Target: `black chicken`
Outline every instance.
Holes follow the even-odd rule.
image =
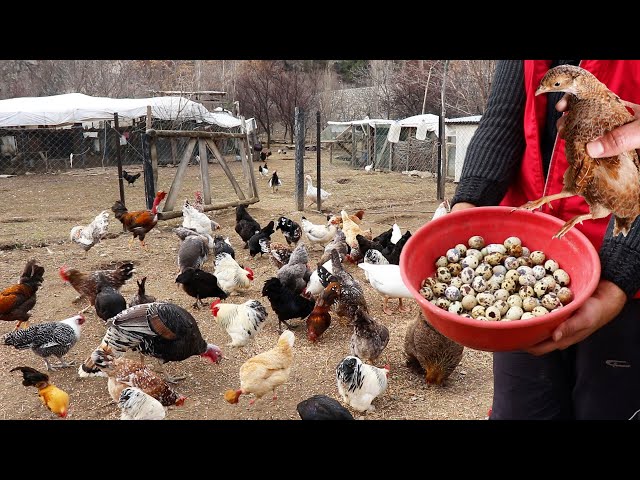
[[[126,170],[122,170],[122,177],[127,181],[130,186],[133,186],[136,180],[141,176],[140,172],[133,175],[129,174]]]
[[[197,299],[193,306],[194,308],[198,309],[202,303],[201,298],[216,297],[221,299],[225,299],[229,296],[218,286],[217,277],[210,273],[200,269],[189,267],[184,270],[176,277],[175,282],[181,284],[184,291],[189,295]]]
[[[121,312],[127,308],[126,300],[120,292],[110,284],[107,282],[99,281],[97,289],[97,294],[95,300],[95,308],[97,316],[105,322],[110,318]]]
[[[151,295],[146,294],[145,286],[147,277],[145,275],[141,280],[137,281],[138,288],[138,292],[130,299],[129,307],[145,303],[151,303],[156,301],[156,297]]]
[[[235,253],[233,248],[231,244],[229,243],[228,238],[224,238],[223,236],[217,235],[214,238],[214,248],[213,246],[214,255],[224,252],[228,253],[235,260]]]
[[[236,218],[235,231],[242,239],[245,243],[244,248],[248,248],[248,240],[255,234],[261,230],[260,224],[247,212],[245,205],[240,205],[236,207]]]
[[[270,221],[267,226],[263,228],[257,233],[252,236],[247,242],[249,249],[249,253],[252,258],[260,252],[261,257],[264,253],[269,253],[269,243],[271,239],[271,236],[274,232],[274,222]]]
[[[106,332],[98,349],[104,350],[109,349],[115,354],[124,354],[127,350],[136,351],[159,360],[161,364],[181,361],[195,355],[201,356],[213,363],[218,363],[222,355],[220,348],[216,345],[207,343],[202,336],[195,318],[185,309],[177,305],[166,302],[156,302],[147,304],[136,305],[125,310],[108,321]],[[82,365],[82,369],[85,374],[92,374],[100,371],[89,357]]]
[[[269,300],[272,308],[278,317],[279,325],[279,330],[281,333],[281,324],[283,323],[290,329],[294,328],[286,321],[297,318],[305,319],[312,311],[316,302],[295,293],[291,290],[283,285],[277,277],[272,277],[265,281],[262,291],[262,296],[266,296]]]
[[[288,245],[292,244],[296,245],[300,239],[302,235],[302,230],[300,225],[296,222],[286,217],[282,216],[278,219],[276,230],[280,229],[282,232],[286,240]]]
[[[391,239],[393,234],[393,228],[391,228],[372,239],[372,242],[378,243],[384,247],[388,247],[391,243]]]
[[[360,234],[355,236],[359,247],[359,253],[358,257],[354,258],[354,252],[352,251],[349,257],[352,261],[357,263],[364,258],[367,251],[373,249],[381,252],[384,250],[384,246],[381,243],[370,240]]]
[[[389,262],[390,264],[399,265],[400,257],[401,252],[407,242],[411,236],[411,232],[407,230],[396,244],[392,244],[386,249],[381,252]]]
[[[350,412],[336,400],[325,395],[315,395],[297,404],[297,412],[302,420],[355,420]]]

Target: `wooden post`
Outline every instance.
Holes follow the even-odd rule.
[[[203,194],[203,200],[205,205],[211,204],[211,195],[209,174],[206,143],[204,138],[199,138],[198,140],[200,161],[200,167],[201,179]]]
[[[116,155],[118,170],[120,201],[125,205],[125,200],[124,187],[122,175],[122,163],[118,129],[119,127],[118,115],[117,111],[114,115],[114,126],[116,133],[118,137],[116,144]]]
[[[449,61],[445,59],[444,65],[441,94],[441,112],[439,122],[439,150],[437,172],[437,198],[440,202],[444,200],[445,180],[446,174],[443,170],[446,166],[446,139],[445,120],[446,116],[445,101],[445,96],[446,78]]]
[[[246,198],[244,194],[232,173],[229,167],[224,158],[221,154],[215,143],[212,139],[206,139],[206,143],[209,147],[218,161],[221,167],[227,176],[231,183],[236,193],[241,200],[243,200]]]
[[[356,150],[356,138],[355,125],[353,124],[349,127],[351,128],[352,138],[352,151],[351,166],[353,167],[355,166]]]
[[[330,164],[333,164],[333,142],[329,144]]]
[[[171,151],[172,157],[172,165],[176,165],[177,159],[177,148],[176,139],[174,138],[170,138]]]
[[[156,192],[155,188],[155,184],[153,180],[153,170],[151,158],[151,144],[154,138],[146,133],[143,136],[143,168],[144,182],[146,205],[147,209],[151,209],[152,207]]]
[[[173,210],[183,179],[197,141],[196,138],[191,138],[189,141],[177,170],[176,174],[166,198],[163,207],[163,212],[168,212]],[[146,179],[146,173],[144,178]],[[146,187],[146,180],[145,184]]]
[[[154,191],[157,191],[158,179],[158,158],[156,141],[158,137],[154,136],[151,139],[150,148],[150,153],[152,172]],[[151,129],[152,119],[152,107],[147,105],[147,120],[146,118],[147,129]],[[152,208],[152,205],[147,208]]]
[[[295,139],[295,172],[296,186],[295,193],[296,207],[298,211],[304,211],[304,125],[304,111],[299,107],[295,107],[295,125],[294,129]],[[318,184],[317,188],[320,188]]]
[[[316,116],[317,132],[316,130],[317,138],[316,144],[317,159],[317,163],[316,167],[317,171],[317,205],[318,211],[322,212],[321,203],[321,138],[320,140],[321,132],[321,118],[320,111],[317,111]]]
[[[251,149],[246,128],[245,120],[243,116],[240,116],[241,126],[241,130],[244,135],[244,139],[239,141],[241,158],[243,163],[243,170],[249,183],[249,189],[252,194],[251,197],[259,197],[258,190],[254,173],[250,155]]]

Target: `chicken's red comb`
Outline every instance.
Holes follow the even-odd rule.
[[[390,366],[391,365],[387,364],[382,367],[388,371],[390,371]]]
[[[211,307],[212,307],[219,304],[222,301],[219,299],[217,299],[211,302]]]
[[[64,265],[59,268],[59,274],[61,278],[65,281],[67,281],[67,277],[66,273],[67,267],[68,266]]]
[[[244,269],[248,271],[253,277],[254,273],[252,269],[248,267],[244,267]]]

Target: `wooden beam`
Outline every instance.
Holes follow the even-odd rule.
[[[241,205],[245,205],[245,206],[259,202],[259,198],[253,197],[248,199],[222,203],[214,205],[206,206],[202,209],[205,211],[218,210],[227,208],[234,207]],[[182,211],[181,210],[177,211],[158,212],[158,216],[159,220],[167,220],[183,216],[182,215]]]
[[[150,149],[151,163],[153,171],[153,177],[154,187],[155,191],[158,191],[158,164],[157,141],[157,137],[150,137],[151,142],[150,143]]]
[[[246,198],[243,192],[225,160],[214,141],[211,139],[206,139],[205,141],[207,145],[210,149],[218,161],[221,167],[227,176],[240,200],[245,200]]]
[[[241,157],[243,164],[243,169],[249,182],[249,188],[252,196],[257,198],[259,197],[257,185],[250,156],[251,148],[249,144],[248,133],[247,134],[246,123],[244,117],[240,115],[241,129],[244,134],[244,141],[240,140],[240,147]]]
[[[203,138],[210,138],[214,139],[227,138],[236,138],[241,139],[246,138],[246,133],[214,132],[181,130],[177,131],[171,130],[165,130],[147,129],[146,133],[151,136],[166,137],[180,137]]]
[[[177,161],[177,143],[176,138],[170,138],[171,151],[172,155],[172,164],[175,165]]]
[[[195,138],[191,138],[184,152],[180,163],[178,167],[173,181],[163,207],[163,212],[168,212],[172,211],[175,205],[176,199],[182,184],[185,173],[193,152],[197,139]]]
[[[203,194],[203,200],[205,205],[211,205],[211,194],[209,174],[207,154],[206,140],[203,138],[198,138],[199,153],[200,159],[200,165],[201,179]]]

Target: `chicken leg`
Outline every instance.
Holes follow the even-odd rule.
[[[392,315],[393,313],[393,312],[388,306],[389,297],[385,296],[383,302],[383,312],[388,315]]]
[[[577,194],[564,190],[559,193],[551,195],[544,196],[539,198],[539,199],[527,202],[519,207],[512,208],[512,212],[521,209],[525,209],[531,211],[544,205],[556,200],[573,196]]]

